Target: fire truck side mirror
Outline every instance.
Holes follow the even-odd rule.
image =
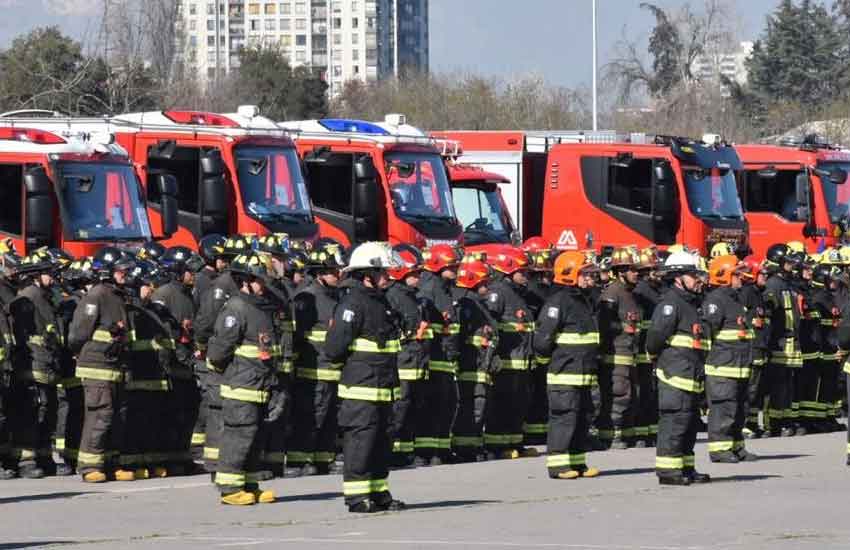
[[[363,157],[354,164],[354,171],[356,182],[365,181],[369,180],[374,181],[378,179],[378,173],[370,157]]]
[[[161,215],[162,231],[165,236],[169,237],[177,231],[178,219],[178,203],[177,199],[178,191],[178,184],[175,176],[171,174],[158,174],[156,185],[157,183],[161,197]]]
[[[653,215],[657,225],[664,225],[672,223],[676,212],[675,195],[675,179],[670,164],[665,162],[658,162],[654,167],[654,174],[652,206]]]
[[[208,151],[204,156],[201,157],[201,169],[204,175],[219,175],[225,173],[225,168],[221,153],[217,150]]]
[[[46,172],[39,167],[28,171],[23,175],[23,181],[26,192],[26,241],[28,247],[37,247],[50,245],[52,240],[54,226],[53,203],[51,196],[51,184]]]
[[[803,221],[808,224],[810,221],[809,194],[810,182],[808,174],[802,171],[796,178],[795,190],[797,206],[797,217],[798,221]]]

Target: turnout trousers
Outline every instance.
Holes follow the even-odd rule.
[[[659,407],[659,428],[656,449],[656,472],[658,477],[677,477],[694,470],[695,461],[694,450],[700,418],[699,410],[702,394],[682,390],[660,381],[658,385]]]
[[[120,466],[120,451],[125,447],[125,428],[127,420],[128,406],[125,394],[124,383],[90,379],[83,379],[83,387],[85,408],[77,470],[82,475],[95,471],[106,472]]]
[[[14,465],[11,462],[11,436],[10,423],[8,417],[8,413],[10,405],[9,396],[10,398],[10,389],[0,386],[0,467],[9,468]]]
[[[393,431],[394,435],[393,446],[393,453],[397,456],[408,456],[414,453],[417,432],[416,428],[418,424],[425,422],[425,418],[430,412],[425,409],[428,405],[427,396],[427,379],[419,380],[400,380],[400,398],[393,403]]]
[[[758,432],[759,428],[759,411],[763,413],[765,422],[769,417],[766,406],[767,384],[766,368],[763,361],[755,360],[752,366],[748,382],[747,397],[746,425],[747,429],[753,432]],[[764,425],[764,429],[769,429],[769,425]]]
[[[436,456],[442,458],[447,458],[451,449],[451,432],[458,405],[458,389],[453,368],[449,371],[434,370],[432,365],[428,380],[422,382],[425,389],[425,401],[428,407],[428,414],[420,415],[417,419],[415,439],[415,454],[420,457],[429,458]]]
[[[533,369],[529,374],[529,408],[523,428],[525,445],[539,445],[545,443],[548,426],[548,411],[547,370],[546,364],[538,362],[532,362]]]
[[[547,455],[546,462],[548,473],[551,478],[556,478],[559,473],[572,470],[581,472],[587,470],[585,454],[588,446],[587,440],[589,411],[594,409],[590,386],[566,386],[558,385],[549,387],[548,392],[549,409],[548,414]]]
[[[337,398],[338,383],[299,378],[294,383],[293,432],[286,453],[287,467],[299,467],[312,463],[321,471],[326,471],[335,460],[338,427],[337,420],[338,396]]]
[[[777,431],[793,422],[792,404],[794,389],[794,373],[798,367],[791,367],[781,364],[769,363],[766,369],[766,389],[768,396],[768,407],[767,412],[769,426],[771,431]]]
[[[220,454],[214,482],[223,496],[243,490],[248,491],[256,490],[262,473],[261,454],[266,444],[266,431],[264,427],[265,404],[228,398],[222,398],[221,414],[223,423],[220,445]]]
[[[83,422],[84,400],[82,382],[77,378],[66,378],[57,388],[57,419],[55,433],[55,448],[65,465],[76,468]]]
[[[222,399],[220,394],[221,380],[221,374],[211,369],[205,379],[207,385],[205,391],[207,410],[206,414],[205,439],[203,454],[205,469],[211,473],[215,472],[220,458],[220,446],[224,428],[222,412]]]
[[[170,404],[171,420],[169,424],[167,449],[169,469],[176,466],[178,472],[182,468],[192,469],[192,456],[191,449],[193,433],[200,402],[200,393],[194,378],[173,378]]]
[[[52,384],[45,384],[32,381],[23,381],[13,385],[11,402],[12,436],[12,456],[13,462],[17,461],[18,469],[22,470],[35,467],[43,468],[48,475],[55,471],[55,464],[52,457],[52,437],[55,429],[57,412],[57,387]]]
[[[194,375],[196,382],[197,392],[197,412],[191,437],[191,451],[193,459],[202,461],[204,449],[206,445],[206,430],[207,414],[209,407],[209,397],[207,393],[208,384],[207,379],[210,375],[210,371],[206,367],[205,361],[196,360],[194,363]]]
[[[795,375],[794,398],[792,402],[793,415],[794,421],[808,426],[813,422],[824,418],[817,400],[821,360],[817,358],[804,360],[803,368],[796,370]]]
[[[526,370],[501,370],[494,375],[494,383],[491,406],[488,406],[484,439],[485,446],[488,451],[498,452],[521,447],[523,440],[523,426],[528,408],[529,392],[528,380],[530,373]]]
[[[817,401],[820,414],[818,419],[834,422],[838,415],[839,403],[840,396],[839,389],[839,381],[842,376],[839,360],[827,359],[822,358],[819,362],[818,369],[818,390]]]
[[[170,398],[168,380],[130,381],[125,388],[128,405],[125,444],[125,448],[122,452],[121,465],[124,469],[134,469],[142,467],[154,467],[164,465],[169,457],[166,451],[168,447],[168,440],[167,436],[171,419],[169,412],[169,404]]]
[[[651,442],[655,440],[658,430],[657,379],[654,374],[652,361],[641,362],[639,357],[636,369],[637,373],[637,382],[636,389],[637,397],[636,416],[634,434],[637,438],[641,438]]]
[[[492,390],[487,373],[469,372],[460,372],[459,377],[459,404],[452,437],[452,448],[457,456],[465,460],[472,460],[482,453],[484,448],[483,432],[488,406]]]
[[[742,432],[746,418],[746,410],[748,383],[748,378],[739,379],[716,376],[706,376],[706,392],[709,405],[708,424],[708,450],[711,457],[728,451],[734,453],[744,448],[744,441]]]
[[[351,506],[369,500],[381,505],[389,503],[392,499],[388,483],[389,463],[391,455],[392,401],[383,402],[349,399],[341,399],[339,413],[339,423],[343,432],[343,451],[344,457],[343,480],[343,489],[345,504]]]

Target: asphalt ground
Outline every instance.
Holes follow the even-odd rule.
[[[731,465],[709,463],[703,433],[697,447],[697,469],[713,476],[712,484],[686,487],[660,487],[654,474],[654,448],[589,453],[588,463],[603,470],[598,479],[549,480],[544,457],[393,471],[389,479],[393,495],[409,504],[404,512],[357,515],[348,513],[342,501],[340,476],[272,480],[262,485],[277,491],[277,503],[245,507],[221,506],[207,475],[87,486],[78,477],[0,481],[0,550],[16,548],[201,549],[235,548],[397,550],[406,549],[577,549],[614,550],[850,548],[850,523],[847,519],[850,467],[845,465],[846,437],[844,433],[749,441],[748,448],[762,456],[761,461]]]

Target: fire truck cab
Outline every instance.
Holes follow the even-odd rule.
[[[510,184],[509,180],[501,174],[486,171],[477,165],[450,162],[447,166],[453,199],[457,216],[463,227],[464,246],[468,249],[485,251],[493,245],[502,245],[519,244],[519,235],[500,191],[500,186]]]
[[[460,140],[465,151],[459,159],[505,175],[512,183],[501,187],[510,211],[514,215],[523,238],[539,235],[546,237],[563,250],[587,249],[634,244],[639,246],[681,243],[706,253],[718,241],[731,242],[743,254],[748,248],[746,223],[735,183],[735,172],[742,167],[734,148],[721,142],[716,135],[703,137],[709,142],[669,136],[648,137],[643,134],[621,135],[610,132],[437,132],[436,137]]]
[[[347,245],[373,240],[386,240],[394,244],[409,243],[422,247],[438,243],[456,244],[462,241],[462,227],[456,216],[444,160],[433,139],[407,124],[404,115],[388,115],[384,122],[376,123],[357,120],[331,119],[281,122],[281,126],[291,133],[307,168],[309,191],[322,236],[333,238]]]
[[[796,240],[804,243],[808,251],[815,252],[820,248],[835,245],[850,229],[850,185],[846,184],[850,167],[850,153],[810,139],[805,142],[789,143],[785,145],[745,145],[735,146],[745,167],[738,177],[739,188],[750,229],[751,245],[757,257],[762,258],[771,244]]]
[[[153,237],[145,205],[144,191],[137,173],[125,150],[115,142],[113,135],[108,133],[57,133],[21,126],[1,126],[0,134],[0,236],[11,238],[20,254],[24,254],[42,246],[61,248],[76,256],[90,255],[107,243],[129,243],[146,241]],[[174,232],[176,220],[176,189],[170,180],[160,177],[156,183],[160,195],[164,197],[165,234]]]
[[[126,149],[141,172],[154,237],[165,237],[162,225],[162,197],[156,181],[164,174],[177,187],[178,229],[164,244],[194,247],[203,235],[211,233],[251,233],[260,235],[275,232],[287,233],[294,240],[314,240],[319,229],[314,221],[300,161],[291,138],[272,121],[259,115],[256,106],[240,106],[237,113],[223,114],[192,111],[160,111],[124,114],[105,119],[84,119],[55,116],[26,119],[0,119],[0,124],[24,124],[55,132],[109,132],[114,134],[118,143]]]

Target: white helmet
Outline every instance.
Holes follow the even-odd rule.
[[[698,273],[706,271],[704,267],[704,260],[698,255],[688,252],[680,251],[682,252],[674,252],[668,256],[664,264],[664,271],[670,274],[684,272]]]
[[[392,248],[388,242],[366,242],[356,247],[352,252],[350,256],[348,266],[343,269],[343,272],[349,272],[367,269],[389,269],[398,268],[404,265],[404,262],[397,252]]]

